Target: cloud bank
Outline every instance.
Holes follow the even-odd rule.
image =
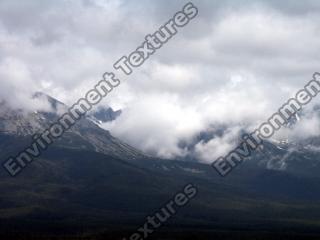
[[[320,5],[319,1],[294,2],[290,1],[192,1],[200,9],[197,18],[192,22],[129,77],[119,75],[122,81],[121,86],[102,103],[124,111],[117,120],[104,126],[114,135],[145,152],[161,157],[174,158],[188,155],[189,149],[180,143],[192,143],[199,133],[223,125],[229,129],[221,136],[197,143],[193,150],[199,159],[209,162],[234,146],[234,140],[241,129],[248,129],[256,127],[269,116],[298,89],[311,79],[312,73],[319,70],[320,62],[317,52],[319,48],[320,24],[319,17]],[[66,1],[27,1],[23,3],[19,1],[3,0],[0,4],[0,77],[1,81],[0,96],[10,102],[12,106],[34,109],[40,107],[30,101],[30,96],[36,91],[43,91],[70,105],[102,78],[102,73],[112,69],[113,63],[123,55],[135,49],[142,41],[147,34],[152,33],[184,5],[185,1],[122,1],[118,0],[104,1],[100,0]],[[313,119],[311,124],[304,124],[305,128],[295,133],[300,137],[320,132],[318,128],[309,131],[305,129],[316,124]]]

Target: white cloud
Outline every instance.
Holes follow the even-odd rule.
[[[143,150],[164,157],[184,156],[187,150],[178,146],[181,141],[191,141],[198,133],[216,125],[229,124],[234,127],[238,124],[254,127],[266,119],[299,88],[309,81],[313,72],[319,70],[320,60],[318,56],[320,28],[319,14],[320,6],[319,1],[307,1],[302,4],[283,1],[244,1],[193,1],[199,7],[199,15],[183,29],[161,49],[154,54],[141,68],[135,70],[134,74],[122,79],[122,84],[102,103],[119,108],[123,108],[123,114],[108,127],[114,135]],[[145,35],[153,32],[183,6],[184,1],[96,1],[92,0],[74,1],[29,1],[22,4],[18,1],[6,0],[0,2],[0,75],[1,83],[0,96],[9,100],[13,106],[31,105],[28,98],[35,91],[43,91],[70,105],[99,81],[103,72],[112,70],[113,63],[121,56],[129,53],[142,43]],[[196,148],[198,155],[207,160],[209,156],[214,156],[228,149],[232,141],[229,135],[214,139],[206,143],[199,143]],[[301,135],[306,129],[296,132]]]

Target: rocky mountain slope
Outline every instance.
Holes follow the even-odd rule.
[[[115,138],[107,131],[102,129],[88,117],[84,117],[58,140],[57,139],[56,144],[63,148],[89,150],[104,153],[122,159],[128,160],[144,156],[141,152]],[[1,102],[0,107],[0,133],[9,136],[19,136],[25,138],[30,138],[38,133],[41,133],[50,127],[63,113],[67,111],[67,106],[55,99],[43,93],[36,93],[34,96],[35,99],[48,102],[51,108],[50,111],[37,111],[31,112],[20,109],[11,109],[5,102]]]

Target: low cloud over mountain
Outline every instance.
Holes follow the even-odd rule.
[[[174,158],[188,155],[188,149],[181,147],[181,142],[191,143],[198,134],[220,124],[227,124],[230,129],[226,135],[197,146],[200,158],[206,161],[208,155],[216,156],[221,153],[213,150],[217,144],[225,149],[232,147],[234,133],[244,127],[249,129],[255,127],[267,118],[298,89],[311,79],[312,73],[319,70],[320,60],[318,56],[320,28],[319,13],[320,5],[318,1],[291,2],[287,1],[242,1],[193,1],[199,10],[197,18],[184,29],[180,31],[173,41],[160,50],[130,77],[119,75],[122,81],[121,86],[103,101],[102,106],[109,106],[123,111],[120,117],[105,125],[114,135],[144,151],[158,156]],[[0,2],[0,73],[1,85],[0,94],[12,107],[29,109],[31,111],[48,108],[40,102],[36,105],[30,100],[34,91],[44,91],[70,105],[101,79],[102,73],[111,69],[114,62],[124,54],[136,48],[148,33],[152,33],[177,10],[183,5],[184,1],[162,1],[157,2],[141,1],[137,4],[131,1],[95,1],[91,0],[75,1],[42,2],[28,1],[22,3],[18,1],[5,0]],[[304,135],[319,133],[318,129],[303,129],[298,133]],[[304,127],[317,126],[313,119],[312,125],[306,123]]]

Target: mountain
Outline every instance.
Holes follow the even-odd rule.
[[[290,131],[292,131],[301,124],[301,121],[312,119],[320,119],[320,112],[316,106],[313,111],[306,113],[302,111],[301,113],[293,115],[285,127],[288,131],[286,138],[280,139],[272,138],[264,142],[264,144],[255,152],[251,158],[259,167],[283,171],[299,175],[310,176],[319,176],[320,170],[320,135],[315,134],[317,130],[310,136],[296,136],[294,135],[290,136]]]
[[[134,148],[113,137],[109,132],[101,128],[97,125],[88,117],[84,117],[74,126],[64,134],[61,138],[56,141],[56,145],[60,146],[61,148],[78,149],[100,152],[122,159],[128,160],[143,156],[141,152]],[[51,107],[51,111],[40,111],[30,112],[19,109],[11,109],[4,101],[0,106],[0,132],[10,136],[17,136],[28,137],[41,133],[52,125],[65,112],[67,112],[67,106],[55,99],[43,93],[37,93],[33,96],[35,100],[47,101]]]
[[[98,107],[98,110],[91,112],[88,117],[96,123],[99,124],[108,122],[113,121],[121,115],[122,111],[120,110],[115,111],[110,107]]]
[[[221,178],[209,165],[193,162],[158,159],[147,156],[117,139],[87,118],[83,119],[15,178],[10,177],[4,170],[0,171],[0,239],[122,239],[128,236],[144,223],[146,217],[159,209],[189,182],[195,185],[200,193],[186,206],[180,208],[177,214],[152,236],[155,239],[291,239],[320,239],[320,176],[315,174],[309,175],[295,171],[283,171],[261,166],[262,162],[283,152],[274,144],[265,145],[271,156],[261,154],[252,159],[246,161],[225,178]],[[52,123],[66,107],[64,104],[44,94],[36,94],[35,98],[42,98],[50,103],[51,111],[27,112],[23,110],[13,110],[3,101],[0,106],[0,154],[2,159],[17,153],[31,141],[33,134],[40,132]],[[307,156],[316,159],[316,154],[310,156],[302,152],[297,159]]]
[[[263,141],[263,145],[254,151],[246,160],[247,164],[251,165],[258,169],[269,169],[307,176],[319,176],[320,170],[320,134],[316,135],[316,128],[314,133],[307,136],[300,137],[295,135],[290,135],[301,122],[307,119],[316,119],[320,120],[320,107],[316,106],[312,111],[307,113],[302,111],[292,116],[282,128],[288,132],[281,137],[272,137]],[[235,126],[229,126],[226,124],[211,126],[194,137],[192,141],[187,142],[180,142],[179,146],[183,149],[187,149],[188,155],[183,157],[180,157],[179,160],[186,160],[192,162],[199,162],[200,160],[196,151],[196,146],[199,144],[205,144],[212,140],[219,139],[228,134]],[[243,128],[237,139],[234,139],[234,147],[238,146],[243,140],[240,135],[247,133]]]

